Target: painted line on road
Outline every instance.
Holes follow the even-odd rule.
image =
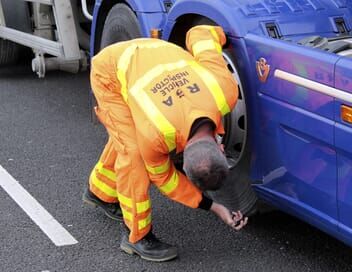
[[[27,214],[31,218],[56,246],[63,246],[72,245],[78,243],[78,241],[56,220],[45,208],[40,205],[38,201],[29,194],[0,164],[0,185],[8,194]]]

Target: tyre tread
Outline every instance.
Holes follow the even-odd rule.
[[[104,29],[102,35],[101,43],[100,48],[101,49],[113,43],[132,39],[141,37],[141,33],[137,17],[133,11],[127,5],[122,3],[118,3],[113,6],[108,15],[104,24]]]
[[[19,45],[7,40],[0,39],[0,66],[16,63],[19,57]]]

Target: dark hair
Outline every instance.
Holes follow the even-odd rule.
[[[229,172],[226,158],[219,148],[217,144],[214,140],[207,138],[201,139],[185,147],[187,148],[184,151],[184,170],[187,176],[197,187],[203,191],[208,190],[214,191],[220,188],[222,184]]]

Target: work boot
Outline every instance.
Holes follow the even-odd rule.
[[[158,262],[168,261],[177,257],[177,248],[171,245],[164,243],[157,239],[151,231],[142,239],[134,244],[129,242],[128,235],[126,234],[123,235],[120,247],[123,251],[129,254],[133,255],[134,253],[138,255],[142,258],[146,260]]]
[[[82,199],[84,202],[94,206],[102,208],[107,216],[112,219],[115,220],[119,221],[123,221],[123,217],[121,209],[119,203],[108,203],[101,200],[91,192],[90,192],[89,188],[86,188],[83,194]]]

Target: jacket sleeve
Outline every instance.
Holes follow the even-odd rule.
[[[198,188],[183,174],[179,171],[177,171],[173,163],[170,159],[165,143],[157,138],[148,138],[138,135],[138,143],[140,147],[141,154],[143,158],[147,172],[152,183],[157,186],[162,193],[171,199],[182,204],[192,208],[198,208],[202,200],[202,194]]]
[[[187,32],[186,39],[186,45],[187,49],[193,56],[196,62],[208,70],[215,78],[217,82],[222,89],[229,107],[232,110],[237,100],[238,94],[238,84],[229,70],[228,71],[227,64],[222,55],[222,48],[226,41],[226,37],[222,28],[217,26],[200,25],[192,28]]]

